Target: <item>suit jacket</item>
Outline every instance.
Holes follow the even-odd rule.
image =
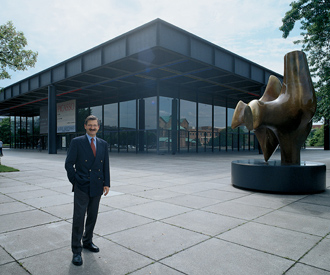
[[[110,174],[109,161],[108,146],[107,142],[99,138],[96,138],[96,157],[94,157],[90,144],[86,135],[84,135],[73,139],[70,144],[65,163],[65,167],[69,181],[73,184],[73,190],[76,185],[81,190],[87,193],[92,197],[102,195],[104,186],[110,186]]]

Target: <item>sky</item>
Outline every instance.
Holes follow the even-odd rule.
[[[282,33],[279,29],[286,12],[291,9],[290,4],[293,0],[151,0],[28,0],[0,0],[0,26],[11,20],[17,30],[23,32],[28,41],[27,48],[38,52],[38,60],[35,67],[22,72],[11,72],[11,79],[5,80],[0,80],[0,87],[6,87],[85,51],[155,19],[159,18],[260,65],[283,75],[284,65],[284,55],[289,52],[302,49],[300,45],[296,45],[292,42],[299,39],[301,30],[297,25],[287,39],[282,38]]]

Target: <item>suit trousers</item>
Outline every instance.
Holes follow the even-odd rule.
[[[99,205],[100,200],[101,196],[91,197],[86,193],[82,191],[75,185],[74,190],[74,209],[73,214],[72,235],[71,242],[72,252],[75,254],[80,254],[82,250],[81,239],[84,244],[88,244],[92,242],[94,228],[96,223],[98,213]],[[86,225],[85,222],[85,216],[87,212]]]

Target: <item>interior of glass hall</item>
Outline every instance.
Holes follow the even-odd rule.
[[[261,97],[271,74],[282,80],[282,76],[166,22],[159,18],[140,27],[8,87],[0,95],[0,115],[10,116],[11,126],[11,148],[37,149],[39,143],[43,149],[51,153],[67,149],[72,138],[85,133],[84,120],[90,113],[100,118],[100,129],[97,135],[109,142],[109,152],[153,152],[158,153],[213,152],[232,150],[257,150],[258,146],[255,136],[244,127],[232,130],[230,126],[235,106],[239,100],[247,102]],[[75,122],[69,127],[59,127],[58,112],[59,105],[72,109],[70,120]]]

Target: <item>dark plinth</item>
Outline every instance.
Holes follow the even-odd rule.
[[[326,165],[322,163],[303,161],[302,160],[301,165],[281,165],[281,161],[277,160],[266,162],[262,160],[238,160],[232,162],[231,168],[232,182],[233,186],[238,188],[271,193],[294,194],[307,194],[323,192],[326,188]]]

